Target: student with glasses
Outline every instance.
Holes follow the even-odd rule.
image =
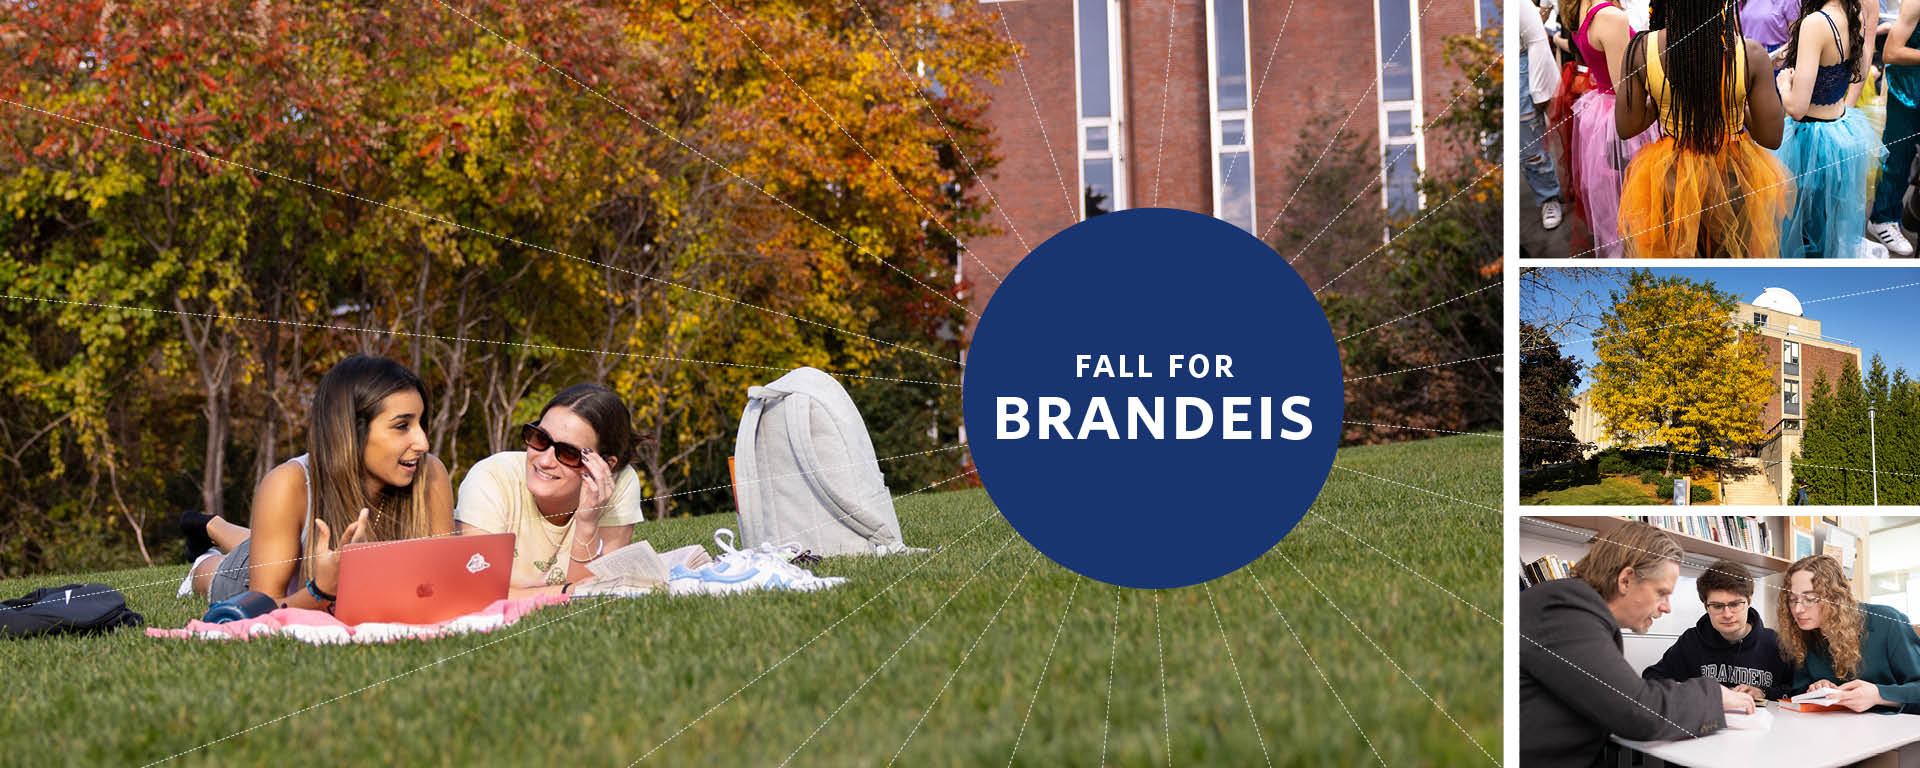
[[[497,453],[475,464],[459,486],[455,517],[460,533],[514,533],[516,539],[510,586],[515,596],[542,593],[561,593],[592,575],[586,564],[630,543],[634,525],[643,520],[639,479],[631,466],[634,438],[629,410],[617,395],[601,386],[583,383],[563,389],[543,409],[536,420],[517,429],[526,450]]]
[[[1777,620],[1783,653],[1794,666],[1790,694],[1826,688],[1840,688],[1839,702],[1854,712],[1877,708],[1920,715],[1920,641],[1905,615],[1890,606],[1858,603],[1837,560],[1824,554],[1797,560],[1787,571],[1788,594],[1780,604]]]
[[[1622,629],[1645,634],[1660,615],[1670,612],[1669,597],[1676,586],[1682,549],[1671,537],[1644,522],[1628,521],[1598,538],[1574,568],[1574,577],[1550,581],[1525,589],[1519,595],[1520,655],[1519,706],[1521,765],[1597,766],[1603,763],[1603,750],[1610,734],[1633,740],[1666,740],[1708,735],[1726,726],[1725,712],[1754,712],[1753,698],[1702,677],[1681,682],[1643,679],[1623,655]]]
[[[1709,677],[1724,686],[1759,699],[1783,697],[1791,682],[1791,667],[1784,661],[1775,630],[1763,626],[1758,610],[1752,607],[1753,583],[1741,564],[1726,560],[1711,563],[1694,584],[1706,611],[1695,626],[1685,631],[1657,663],[1642,671],[1644,679],[1684,681],[1697,677]]]

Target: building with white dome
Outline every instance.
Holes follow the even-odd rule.
[[[1859,369],[1862,349],[1845,340],[1826,336],[1820,320],[1807,317],[1800,301],[1787,288],[1769,287],[1751,301],[1738,303],[1730,320],[1760,337],[1775,387],[1760,416],[1766,437],[1746,451],[1759,464],[1766,481],[1765,497],[1783,504],[1790,502],[1794,491],[1792,458],[1799,450],[1808,395],[1815,380],[1823,375],[1831,388],[1839,380],[1849,360]],[[1594,444],[1596,450],[1612,446],[1600,415],[1592,408],[1589,390],[1575,395],[1576,408],[1570,415],[1575,439]]]
[[[1845,363],[1851,362],[1859,369],[1862,349],[1844,340],[1824,335],[1821,321],[1806,317],[1801,303],[1787,288],[1769,287],[1751,301],[1738,304],[1732,319],[1737,323],[1747,323],[1761,338],[1777,385],[1761,416],[1768,435],[1754,450],[1763,463],[1768,482],[1784,504],[1791,499],[1793,487],[1791,458],[1799,451],[1806,397],[1816,379],[1823,375],[1830,387],[1840,380]]]

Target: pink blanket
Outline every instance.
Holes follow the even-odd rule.
[[[365,623],[349,626],[327,612],[307,609],[282,608],[254,618],[226,623],[208,623],[194,619],[183,629],[145,629],[148,636],[162,638],[185,638],[223,640],[249,640],[260,636],[282,635],[316,645],[386,643],[407,639],[431,639],[451,635],[493,631],[512,624],[539,608],[569,602],[566,595],[543,595],[532,597],[499,600],[479,611],[434,624]]]

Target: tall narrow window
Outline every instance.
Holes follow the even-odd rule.
[[[1499,5],[1495,0],[1478,0],[1479,11],[1476,21],[1476,30],[1484,29],[1490,27],[1498,28],[1501,17]]]
[[[1383,203],[1394,215],[1404,215],[1419,209],[1421,202],[1418,187],[1419,175],[1425,164],[1420,126],[1423,121],[1420,93],[1419,39],[1414,25],[1413,0],[1375,0],[1376,44],[1378,67],[1379,122],[1382,151],[1382,177]]]
[[[1083,219],[1127,208],[1123,97],[1118,0],[1075,0],[1076,89],[1078,106],[1077,141],[1079,151],[1082,207],[1081,214]]]
[[[1786,415],[1800,416],[1800,383],[1796,380],[1783,380],[1783,410]]]
[[[1252,146],[1251,94],[1248,83],[1249,53],[1246,0],[1207,0],[1210,78],[1209,82],[1211,137],[1214,158],[1213,181],[1214,216],[1250,232],[1254,231],[1254,184]]]
[[[1783,343],[1783,373],[1789,375],[1799,375],[1800,352],[1800,346],[1798,342],[1787,341]]]

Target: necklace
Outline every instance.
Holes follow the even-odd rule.
[[[570,516],[566,524],[560,526],[557,533],[552,530],[555,526],[538,510],[538,504],[527,491],[527,505],[523,505],[516,515],[515,528],[522,531],[528,530],[527,513],[530,509],[537,520],[533,526],[539,529],[543,539],[551,548],[552,555],[546,560],[531,560],[530,563],[545,583],[550,585],[563,583],[567,575],[564,569],[556,571],[555,566],[559,565],[566,552],[566,545],[573,530],[573,517]],[[514,556],[517,561],[520,556],[519,545],[516,540]]]

